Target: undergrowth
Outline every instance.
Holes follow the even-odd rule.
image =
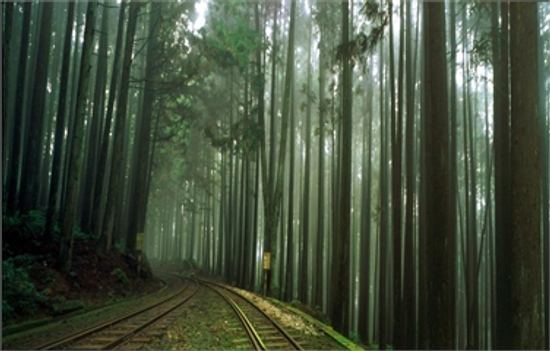
[[[40,256],[26,255],[20,255],[3,260],[2,265],[2,316],[3,322],[9,321],[17,316],[26,315],[30,315],[34,316],[40,306],[46,303],[48,299],[44,293],[37,291],[34,284],[30,279],[29,272],[29,266],[42,258]]]

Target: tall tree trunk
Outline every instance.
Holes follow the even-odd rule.
[[[13,15],[15,4],[14,2],[3,2],[2,6],[5,18],[3,19],[2,53],[2,168],[5,172],[7,164],[8,136],[8,98],[8,88],[11,76],[9,70],[11,68],[9,64],[10,58],[11,43],[13,26]],[[3,185],[5,185],[3,179]]]
[[[449,206],[451,226],[449,228],[450,243],[449,252],[451,262],[457,262],[457,233],[456,229],[457,217],[457,201],[458,185],[457,162],[457,105],[456,62],[456,2],[449,2],[450,20],[450,38],[449,42],[451,50],[450,59],[450,82],[449,86],[450,92],[449,96],[450,100],[449,103],[450,107],[449,114],[450,121],[449,137],[450,135],[449,144],[450,149],[449,160],[449,184],[450,188],[449,197]],[[457,271],[455,267],[452,267],[450,279],[451,285],[449,289],[451,294],[453,323],[452,333],[452,337],[455,343],[452,347],[457,347],[456,342],[458,338],[456,337],[457,329],[456,317],[457,313],[456,309],[457,291]]]
[[[108,7],[108,1],[104,1],[98,53],[98,56],[94,94],[93,110],[91,118],[90,135],[88,142],[88,153],[83,192],[83,201],[81,221],[81,227],[84,232],[92,232],[91,222],[94,205],[94,197],[93,195],[96,182],[98,158],[98,144],[100,144],[101,127],[104,111],[107,67],[108,45],[109,21],[109,12],[112,10]]]
[[[393,250],[392,254],[393,258],[393,325],[393,344],[395,349],[403,349],[402,300],[401,292],[402,268],[402,187],[401,181],[402,174],[402,111],[403,91],[402,87],[403,67],[403,35],[402,31],[400,32],[398,74],[398,81],[397,98],[395,92],[395,72],[393,20],[390,20],[390,69],[391,117],[392,176],[392,228]],[[403,18],[403,3],[401,2],[400,10],[401,14],[400,18]],[[390,13],[393,12],[393,3],[390,1]],[[399,27],[403,28],[403,19]]]
[[[272,251],[277,247],[277,228],[279,216],[281,208],[280,204],[282,196],[285,160],[286,156],[286,149],[290,111],[290,99],[291,87],[294,75],[294,54],[295,32],[295,21],[296,5],[295,0],[292,0],[291,7],[290,18],[289,39],[285,79],[285,86],[283,100],[283,106],[281,126],[281,137],[279,145],[279,153],[274,191],[272,196],[265,197],[266,192],[264,191],[265,210],[266,226],[265,224],[264,252],[271,252],[271,257],[272,267],[277,264],[275,252]],[[271,276],[268,275],[268,291],[271,286]]]
[[[117,107],[117,116],[115,125],[113,145],[113,152],[105,212],[105,218],[104,220],[98,249],[100,253],[105,253],[110,251],[112,243],[112,239],[115,207],[117,195],[119,192],[121,173],[124,172],[123,151],[124,134],[125,128],[128,100],[129,82],[132,60],[134,37],[136,30],[138,14],[142,5],[137,2],[131,2],[129,9],[129,18],[125,42],[125,51],[122,66],[122,70],[121,85]]]
[[[477,269],[477,246],[476,203],[477,199],[476,188],[476,175],[475,156],[476,150],[474,142],[474,135],[476,129],[474,123],[470,93],[470,83],[468,79],[470,75],[470,60],[464,50],[463,59],[463,78],[465,82],[463,88],[463,100],[464,150],[465,206],[466,228],[466,237],[464,241],[466,253],[464,264],[465,264],[466,284],[466,299],[467,349],[475,350],[479,348],[479,301]],[[468,45],[466,26],[462,27],[462,36],[465,43],[464,45]],[[466,11],[462,11],[462,22],[466,24]]]
[[[511,349],[543,349],[544,344],[542,292],[541,251],[541,166],[538,112],[538,95],[536,91],[538,87],[537,50],[538,23],[537,18],[537,3],[510,3],[510,46],[514,49],[511,53],[511,161],[511,188],[512,192],[511,213],[511,236],[513,249],[511,259],[512,299],[511,309],[513,315]]]
[[[371,187],[372,175],[372,149],[373,109],[373,80],[368,77],[365,81],[366,98],[365,107],[365,121],[368,117],[368,127],[364,125],[364,134],[368,129],[368,136],[363,136],[362,180],[361,187],[361,218],[360,257],[359,300],[359,309],[358,332],[366,343],[370,343],[370,296],[371,246],[371,195],[372,191]],[[368,145],[366,141],[368,137]]]
[[[125,19],[125,12],[127,5],[126,1],[122,0],[120,7],[117,31],[117,37],[115,47],[113,67],[111,77],[105,124],[98,159],[97,173],[96,178],[93,199],[94,206],[92,212],[92,232],[98,234],[101,232],[103,218],[102,214],[104,193],[105,178],[105,174],[107,166],[109,146],[115,99],[117,95],[117,87],[120,74],[120,61],[122,54],[122,43]]]
[[[451,260],[450,251],[450,242],[453,223],[450,222],[449,199],[450,188],[449,179],[449,156],[447,86],[444,3],[424,3],[424,23],[425,33],[424,53],[424,66],[425,96],[424,105],[426,116],[426,146],[424,151],[426,155],[426,181],[430,186],[430,190],[426,196],[426,212],[430,217],[426,224],[426,239],[428,244],[426,248],[427,266],[427,294],[428,348],[433,349],[451,349],[454,345],[452,338],[453,321],[452,316],[452,302],[449,288],[451,284],[451,271],[454,264]]]
[[[496,29],[498,18],[493,19],[493,48],[497,50],[493,51],[494,73],[494,134],[495,156],[495,221],[496,279],[496,328],[495,349],[501,350],[510,349],[513,335],[512,322],[512,311],[509,307],[512,302],[511,262],[510,258],[512,254],[511,225],[511,205],[510,201],[511,187],[511,160],[509,94],[509,62],[508,41],[509,5],[505,2],[500,3],[501,15],[500,36]],[[493,12],[498,10],[494,7]]]
[[[31,2],[25,2],[23,5],[23,15],[18,69],[17,74],[14,120],[11,154],[9,165],[8,188],[7,186],[8,196],[8,201],[7,208],[9,214],[13,214],[17,210],[19,205],[18,201],[19,193],[20,165],[22,157],[23,119],[23,115],[25,88],[25,83],[27,63],[27,54],[29,45],[30,25],[32,6]]]
[[[52,241],[54,236],[53,233],[54,226],[57,221],[57,201],[58,199],[60,175],[62,174],[61,165],[63,164],[62,155],[63,140],[65,127],[65,119],[67,103],[67,91],[69,72],[70,71],[62,68],[59,86],[59,99],[56,119],[55,136],[52,166],[52,171],[48,202],[48,207],[46,216],[45,235],[48,241]],[[70,62],[70,56],[71,46],[70,46],[74,20],[74,2],[69,2],[67,10],[68,14],[63,46],[63,52],[62,67],[68,67]]]
[[[323,291],[324,287],[323,280],[323,260],[325,229],[325,174],[325,118],[327,107],[325,100],[326,78],[326,64],[324,44],[325,28],[320,23],[319,56],[319,92],[318,96],[319,106],[319,123],[318,170],[318,196],[317,219],[317,225],[315,265],[315,280],[313,306],[323,308]],[[320,15],[326,12],[326,5],[322,3],[318,3]]]
[[[543,265],[544,285],[544,317],[545,343],[545,349],[550,349],[550,268],[548,262],[550,262],[549,254],[550,244],[550,214],[550,184],[550,146],[549,142],[550,132],[549,125],[550,119],[548,115],[549,112],[547,108],[549,91],[546,88],[544,79],[538,78],[539,108],[539,114],[541,137],[542,175],[542,214],[543,262],[547,263]],[[549,76],[550,72],[545,68],[544,61],[544,47],[542,33],[542,29],[543,23],[542,18],[543,14],[539,6],[538,17],[540,27],[538,39],[538,65],[539,77]]]
[[[311,99],[311,82],[312,78],[311,65],[311,53],[312,39],[313,23],[309,23],[309,31],[307,69],[306,106],[306,119],[305,162],[305,173],[303,181],[303,192],[302,203],[303,201],[301,226],[302,248],[300,255],[300,279],[299,299],[303,304],[308,304],[309,277],[310,271],[308,264],[309,260],[309,239],[310,227],[309,223],[310,213],[310,191],[311,169],[311,120],[312,116]]]
[[[333,257],[333,261],[337,267],[336,271],[336,275],[332,277],[331,283],[333,292],[333,302],[332,319],[335,329],[347,335],[349,332],[349,288],[350,252],[349,243],[350,239],[351,187],[352,123],[352,96],[351,77],[352,75],[350,61],[351,61],[351,52],[347,52],[343,55],[342,88],[342,143],[341,176],[340,180],[341,184],[339,202],[339,230],[337,240],[334,244],[336,247],[336,257]],[[348,49],[349,35],[349,1],[342,1],[342,45]]]
[[[293,275],[295,263],[294,256],[294,227],[293,223],[294,219],[294,198],[295,162],[295,146],[296,142],[295,133],[296,135],[295,126],[296,111],[295,106],[295,89],[294,84],[292,85],[291,100],[292,108],[291,106],[290,127],[290,135],[289,140],[290,144],[289,155],[289,163],[288,198],[287,234],[287,244],[286,265],[285,280],[284,297],[285,301],[291,301],[293,297],[294,286],[293,282],[294,278]],[[300,258],[306,249],[304,246],[304,250],[300,253]],[[299,280],[305,279],[306,278],[300,275]],[[305,299],[300,301],[305,304]],[[299,286],[301,288],[301,282]]]
[[[415,153],[414,142],[414,79],[413,72],[411,43],[412,39],[411,30],[412,32],[411,18],[412,14],[410,1],[406,1],[406,36],[405,40],[406,46],[405,50],[406,60],[406,99],[405,156],[406,187],[405,198],[405,246],[404,269],[403,323],[403,348],[411,350],[417,348],[416,341],[416,322],[416,292],[415,275],[416,273],[414,255],[414,220],[413,216],[414,198],[414,170],[413,166]]]
[[[134,188],[130,190],[134,196],[130,195],[135,201],[130,204],[129,221],[129,225],[126,237],[126,242],[127,248],[131,253],[135,247],[137,234],[145,232],[145,222],[147,210],[147,196],[146,185],[148,181],[148,161],[150,152],[151,132],[151,124],[153,112],[154,92],[154,86],[153,81],[155,77],[155,68],[158,50],[158,30],[161,7],[159,3],[152,2],[149,17],[149,29],[145,78],[145,84],[143,102],[141,113],[142,118],[140,132],[136,139],[135,146],[137,149],[137,159],[136,180],[134,183]]]
[[[84,130],[85,110],[88,92],[88,85],[91,68],[90,64],[94,39],[93,41],[97,2],[89,1],[86,15],[86,21],[83,46],[81,59],[76,108],[75,113],[75,127],[71,144],[72,146],[69,156],[69,167],[68,172],[66,197],[61,211],[63,218],[61,229],[61,234],[59,260],[61,268],[64,273],[69,273],[71,268],[72,258],[73,238],[74,240],[73,229],[75,220],[79,186]]]
[[[380,231],[379,229],[380,244],[378,256],[379,273],[378,282],[379,296],[377,301],[379,301],[378,317],[379,335],[379,345],[380,349],[385,349],[387,344],[388,338],[386,325],[387,323],[387,317],[386,312],[388,304],[387,291],[387,259],[388,249],[389,223],[388,204],[389,200],[387,180],[388,176],[388,159],[387,122],[386,113],[387,109],[385,105],[388,96],[384,92],[384,49],[381,43],[380,48],[380,114],[381,118],[380,127],[381,132],[380,145],[380,176],[379,180],[380,214]]]

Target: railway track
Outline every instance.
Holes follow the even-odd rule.
[[[136,349],[162,333],[165,328],[177,317],[176,311],[186,303],[198,291],[199,285],[196,281],[185,280],[178,277],[181,286],[175,287],[176,292],[167,298],[141,309],[135,310],[60,339],[39,346],[33,349],[42,350],[60,349],[83,350],[107,350],[119,348],[124,349]]]
[[[205,281],[200,281],[201,284],[213,290],[225,300],[232,308],[235,312],[247,334],[249,339],[255,350],[275,350],[279,349],[290,350],[303,350],[299,343],[275,321],[251,301],[244,297],[228,289],[221,285]]]

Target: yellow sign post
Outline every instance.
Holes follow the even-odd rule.
[[[268,275],[271,268],[271,253],[269,252],[264,252],[263,257],[263,295],[265,296],[267,293],[267,279]]]

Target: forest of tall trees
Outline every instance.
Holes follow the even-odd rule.
[[[325,314],[327,321],[343,334],[382,349],[549,349],[550,131],[550,4],[533,2],[295,1],[192,0],[167,2],[135,0],[93,0],[81,2],[20,1],[2,3],[2,156],[3,218],[20,218],[36,210],[45,212],[44,240],[58,243],[58,270],[70,274],[75,231],[93,236],[99,256],[118,249],[133,255],[144,232],[144,253],[162,261],[188,259],[237,286],[285,300],[299,302]]]

